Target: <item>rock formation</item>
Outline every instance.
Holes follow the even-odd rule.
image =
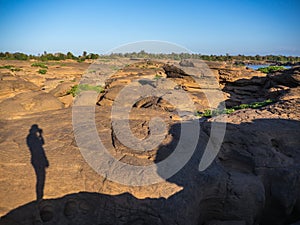
[[[300,122],[299,67],[279,73],[267,75],[243,69],[238,69],[215,63],[208,64],[221,87],[226,93],[226,105],[234,105],[273,98],[276,102],[263,108],[238,110],[228,115],[222,115],[205,120],[193,117],[201,126],[199,138],[194,154],[185,166],[173,176],[158,183],[146,186],[127,186],[113,182],[98,174],[87,164],[77,146],[72,125],[71,107],[64,108],[59,98],[66,90],[64,86],[57,86],[46,92],[35,90],[36,86],[26,86],[29,90],[0,102],[1,106],[0,146],[1,152],[0,162],[1,182],[1,225],[62,224],[135,225],[146,224],[169,225],[176,224],[205,225],[270,225],[296,224],[300,222]],[[122,144],[116,136],[110,116],[112,106],[120,91],[126,86],[138,78],[146,86],[159,86],[162,79],[171,79],[170,88],[182,90],[190,95],[198,111],[206,109],[208,104],[202,89],[189,75],[180,69],[168,64],[147,62],[125,68],[114,75],[106,84],[105,92],[100,94],[95,111],[95,124],[102,142],[111,154],[122,162],[135,165],[148,165],[162,161],[172,154],[180,138],[182,125],[174,107],[170,102],[158,97],[138,98],[130,113],[130,131],[137,137],[142,139],[149,135],[149,120],[154,117],[162,117],[167,125],[162,143],[152,150],[138,153]],[[45,141],[44,149],[51,166],[47,169],[44,200],[39,202],[35,202],[35,175],[30,163],[30,155],[25,139],[32,124],[37,124],[42,128]],[[199,164],[210,137],[213,125],[217,127],[222,119],[226,119],[226,133],[219,152],[212,164],[205,171],[198,171]],[[22,103],[28,101],[39,102],[44,110],[24,109]],[[197,65],[184,61],[181,66],[187,68]],[[163,177],[164,168],[157,166],[156,172]],[[211,77],[202,76],[203,82],[209,84]],[[213,84],[206,89],[210,91],[216,88]],[[13,111],[14,105],[17,110]]]

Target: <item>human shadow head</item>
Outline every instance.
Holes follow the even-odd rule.
[[[26,139],[26,142],[31,154],[31,163],[35,171],[37,181],[36,186],[36,192],[37,200],[39,200],[43,198],[43,193],[46,175],[46,173],[45,169],[50,166],[44,150],[43,146],[45,143],[42,133],[43,133],[43,129],[39,128],[37,124],[33,124],[30,129]]]
[[[37,124],[33,124],[30,129],[29,132],[31,134],[35,134],[40,133],[41,134],[42,133],[42,129],[39,128]]]

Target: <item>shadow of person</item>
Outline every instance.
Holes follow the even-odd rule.
[[[178,191],[173,193],[167,198],[138,198],[129,192],[116,195],[88,192],[82,192],[69,194],[60,198],[44,200],[37,206],[36,202],[31,202],[12,210],[6,215],[0,218],[0,225],[14,225],[18,223],[26,225],[34,224],[34,219],[40,218],[39,222],[58,225],[71,224],[77,225],[86,224],[131,225],[167,225],[175,225],[244,224],[279,225],[300,222],[300,199],[299,195],[300,175],[299,169],[300,161],[300,128],[300,121],[279,119],[257,119],[250,122],[237,124],[227,123],[225,137],[219,153],[213,163],[204,171],[199,172],[199,164],[208,141],[208,137],[211,132],[211,122],[201,122],[201,131],[194,154],[181,170],[165,180],[168,182],[183,187]],[[161,145],[158,150],[155,161],[157,165],[157,172],[160,176],[165,177],[165,167],[160,167],[158,163],[171,155],[180,141],[182,124],[176,123],[169,128],[169,133],[173,136],[172,141],[165,145]],[[162,191],[168,188],[165,184],[153,187],[152,191]],[[38,127],[34,126],[33,135],[37,133]],[[33,215],[35,211],[39,212],[37,216]]]
[[[39,128],[37,124],[33,124],[30,129],[28,135],[26,139],[27,145],[31,153],[31,163],[35,171],[36,177],[36,195],[37,201],[42,199],[43,197],[44,188],[46,173],[45,169],[50,166],[46,156],[43,146],[45,142],[44,143],[44,139],[42,135],[43,130]]]

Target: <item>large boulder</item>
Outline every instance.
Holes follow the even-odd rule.
[[[62,97],[68,94],[68,90],[69,92],[74,85],[75,85],[74,82],[63,82],[58,85],[53,89],[49,92],[51,94],[56,97]]]
[[[296,87],[300,85],[300,67],[295,67],[293,68],[279,72],[276,72],[272,74],[269,74],[268,76],[275,84],[282,85],[289,87]]]
[[[40,88],[32,83],[21,78],[17,76],[13,76],[12,74],[8,73],[1,73],[0,76],[0,101],[14,96],[17,94],[28,91],[36,91],[40,89]]]
[[[300,67],[296,67],[291,69],[266,75],[260,76],[256,76],[248,78],[244,78],[238,79],[232,82],[226,82],[223,88],[223,91],[229,94],[229,99],[226,100],[227,107],[230,107],[241,104],[246,104],[256,102],[263,101],[269,98],[274,100],[283,99],[293,99],[299,95],[299,91],[298,87],[300,83]]]
[[[63,108],[63,104],[56,98],[52,95],[41,91],[29,91],[31,92],[26,92],[18,94],[11,98],[5,100],[0,103],[0,119],[10,119],[19,118],[26,115],[38,112],[45,112],[45,111],[61,109]]]

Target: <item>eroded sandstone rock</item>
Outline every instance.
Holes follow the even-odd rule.
[[[263,108],[239,110],[229,115],[221,115],[217,118],[199,121],[201,129],[197,146],[191,159],[178,173],[160,183],[139,187],[128,186],[113,182],[93,171],[84,159],[77,147],[71,122],[71,109],[57,109],[53,111],[38,112],[32,117],[9,121],[2,119],[0,129],[1,133],[0,140],[1,153],[0,162],[0,173],[4,175],[1,181],[1,197],[3,204],[1,213],[7,214],[0,219],[0,224],[75,224],[103,224],[120,225],[161,224],[165,225],[186,224],[195,225],[216,224],[277,225],[297,223],[300,219],[300,160],[299,86],[295,79],[287,81],[285,76],[272,78],[264,76],[244,78],[224,83],[228,92],[237,94],[244,100],[263,98],[268,96],[270,88],[280,85],[285,90],[276,95],[279,101]],[[180,138],[181,126],[180,121],[173,111],[157,110],[160,103],[158,98],[140,99],[130,112],[131,130],[139,139],[149,137],[149,122],[152,117],[160,116],[164,118],[168,126],[164,136],[164,142],[153,151],[135,152],[117,141],[112,125],[110,107],[121,89],[137,77],[148,77],[154,86],[159,84],[154,79],[156,71],[152,69],[143,74],[135,73],[128,77],[117,76],[111,80],[105,93],[101,96],[95,109],[95,123],[102,141],[110,153],[123,162],[144,166],[164,160],[174,151]],[[30,153],[24,141],[32,124],[38,124],[44,131],[45,149],[50,165],[47,170],[44,200],[38,203],[34,201],[35,176],[30,163]],[[225,136],[218,155],[212,164],[206,170],[199,172],[198,167],[209,138],[212,126],[221,116],[227,119]],[[194,84],[188,75],[174,69],[180,74],[168,78],[167,70],[164,78],[171,79],[182,87],[187,81]],[[163,176],[164,168],[157,166],[156,173]],[[82,129],[88,132],[91,128],[82,123]],[[192,90],[196,90],[191,88],[188,92],[198,98]],[[4,109],[9,105],[3,105]]]
[[[38,112],[45,112],[51,110],[57,110],[63,108],[63,104],[56,98],[50,94],[40,91],[34,91],[30,92],[25,92],[17,95],[11,98],[4,100],[0,103],[0,119],[10,119],[19,118],[23,116]]]

